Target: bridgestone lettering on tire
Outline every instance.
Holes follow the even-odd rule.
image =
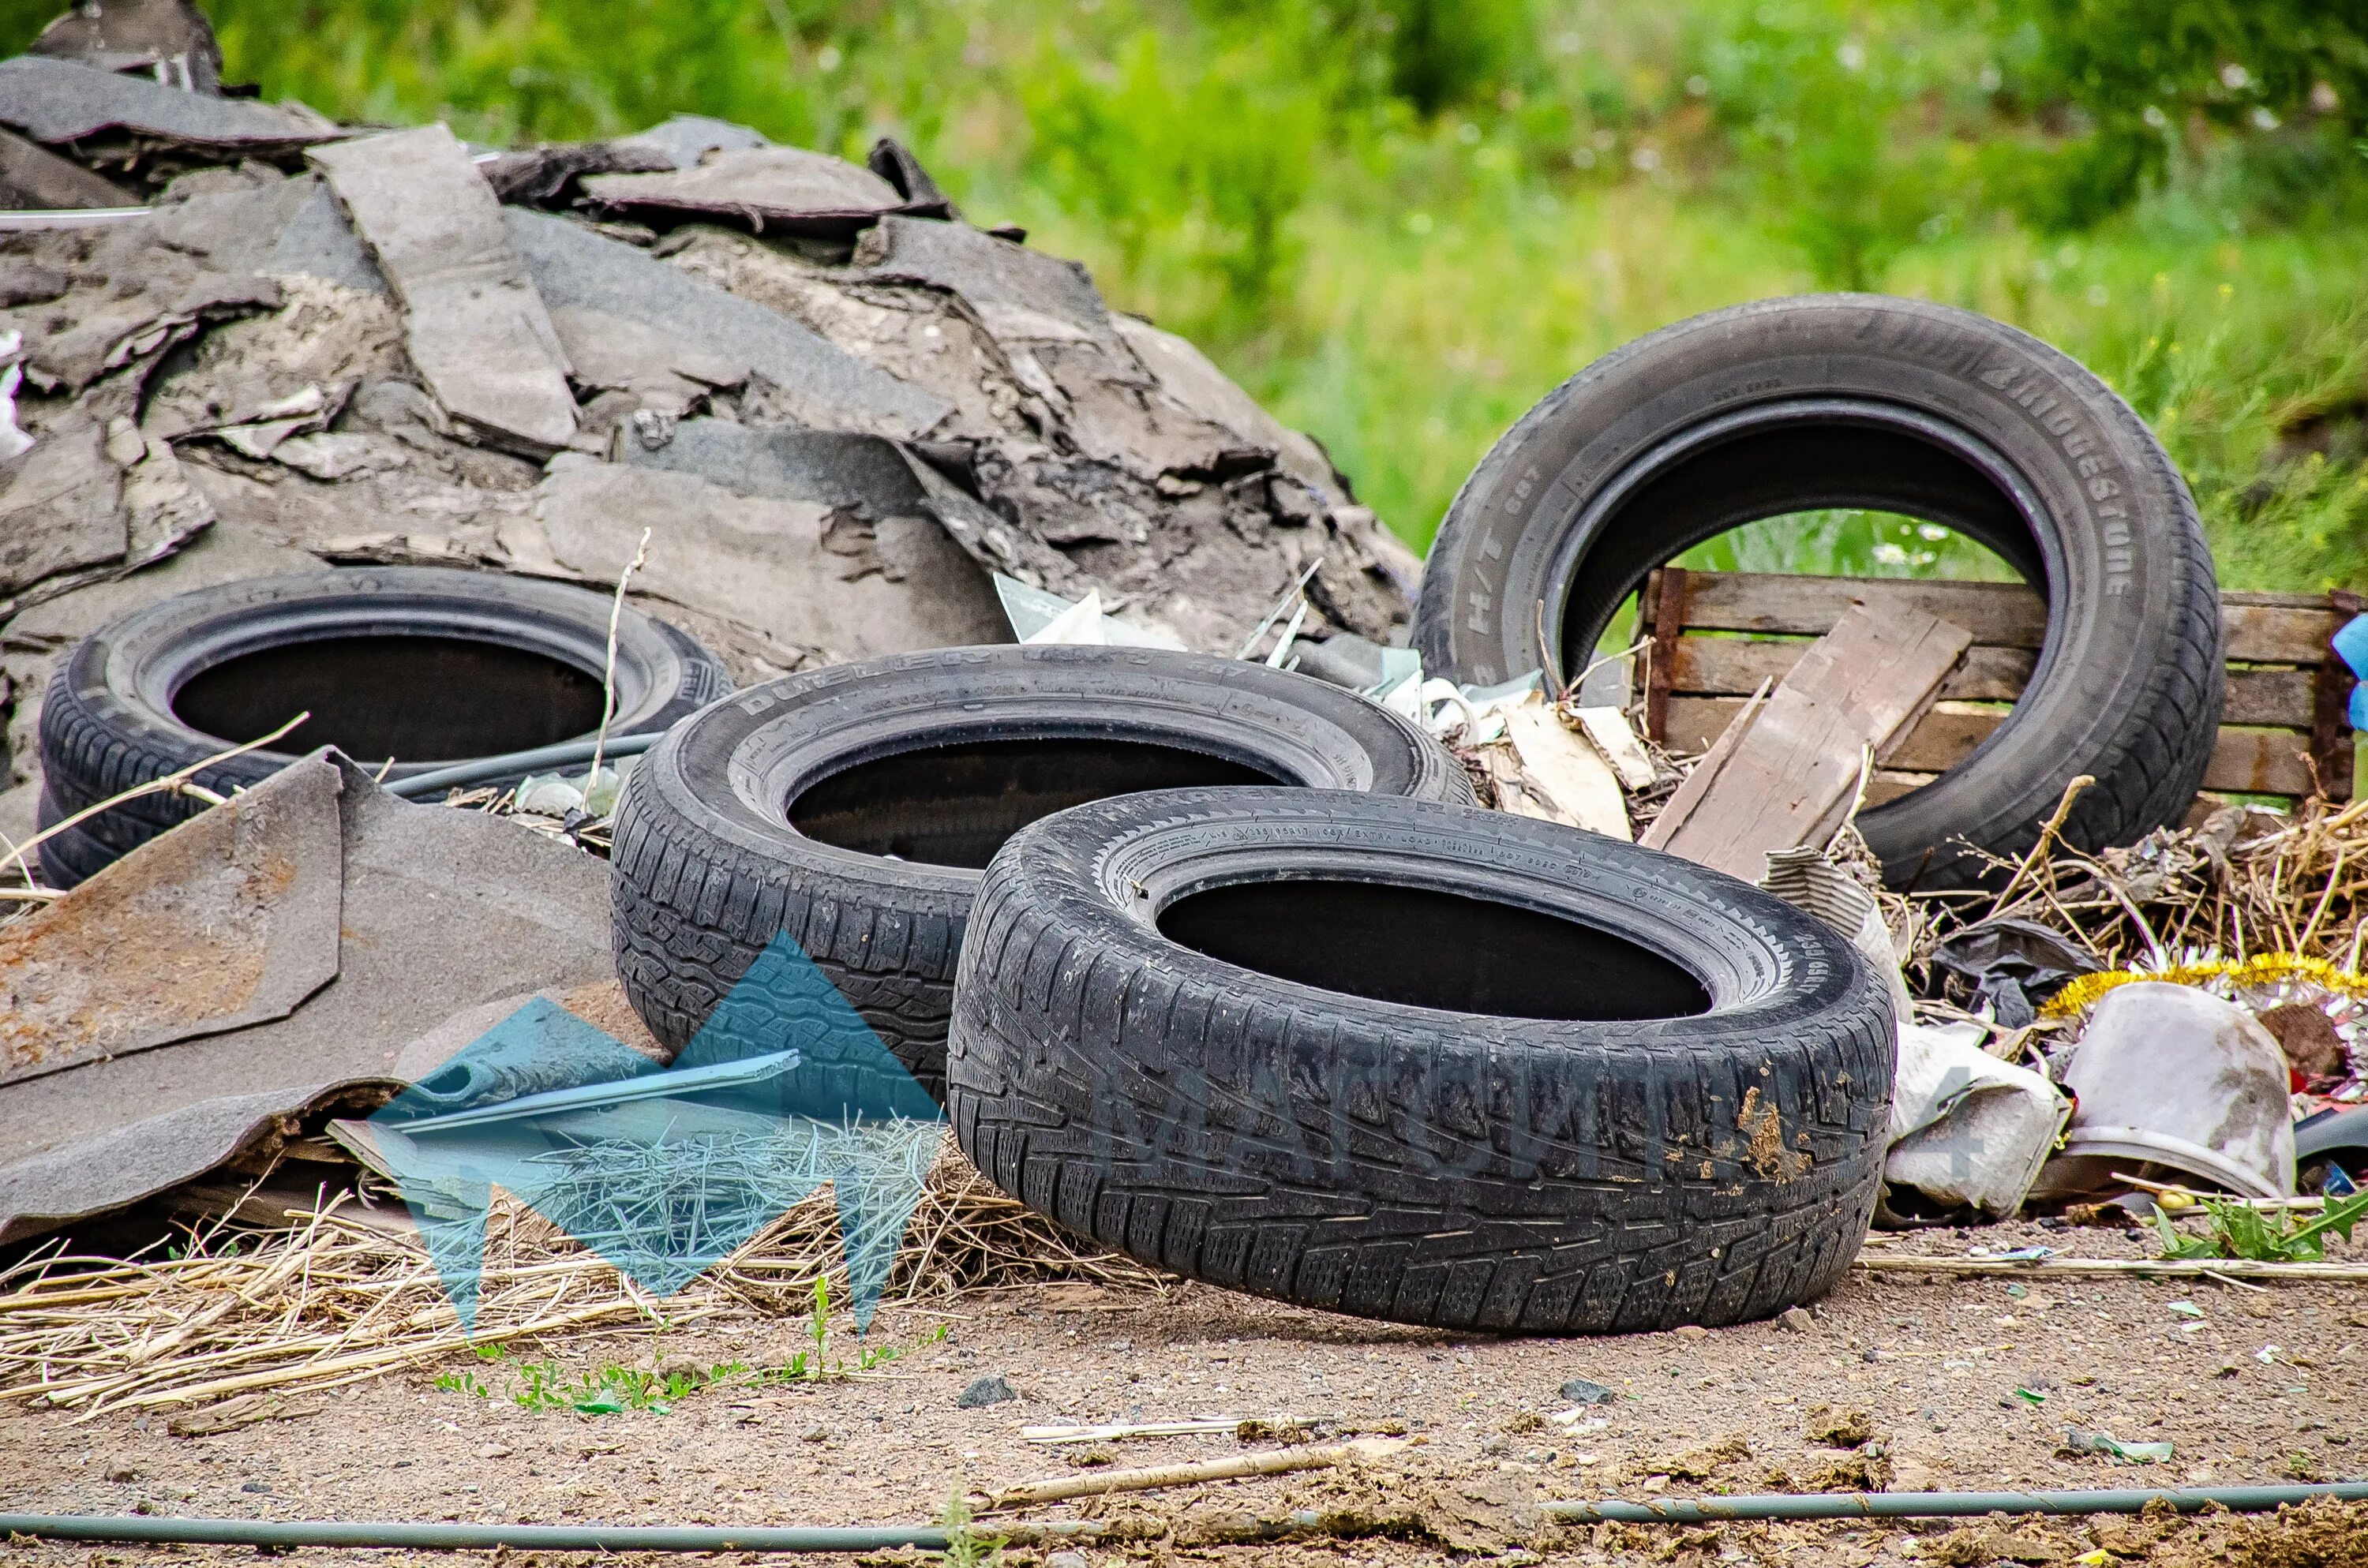
[[[368,767],[393,759],[388,778],[591,735],[600,722],[611,599],[602,593],[552,582],[448,569],[365,567],[252,580],[196,591],[149,606],[104,627],[76,646],[54,676],[40,717],[43,825],[268,733],[302,710],[313,716],[276,748],[250,752],[204,768],[194,781],[221,795],[256,783],[315,745],[336,744]],[[688,634],[630,608],[618,619],[611,734],[664,729],[732,687],[723,664]],[[44,872],[60,886],[71,886],[202,808],[188,797],[157,793],[115,807],[42,845]]]
[[[1011,831],[1044,813],[1109,794],[1182,783],[1281,783],[1468,801],[1472,790],[1452,756],[1411,724],[1351,693],[1264,665],[1154,650],[1013,645],[894,655],[806,673],[747,689],[682,724],[631,774],[615,825],[612,880],[617,964],[629,998],[659,1040],[678,1049],[778,933],[798,941],[931,1095],[942,1096],[944,1040],[955,966],[980,869]]]
[[[1063,1223],[1156,1267],[1304,1305],[1425,1325],[1550,1333],[1630,1332],[1759,1319],[1828,1290],[1864,1239],[1887,1140],[1894,1025],[1887,992],[1850,946],[1813,918],[1745,884],[1656,852],[1499,812],[1369,797],[1248,790],[1149,793],[1074,808],[1016,834],[985,873],[962,955],[949,1049],[949,1109],[961,1146],[996,1186]]]
[[[1430,551],[1416,637],[1429,672],[1485,684],[1546,663],[1576,674],[1621,605],[1656,566],[1728,529],[1759,518],[1830,506],[1888,509],[1943,524],[1987,546],[2046,595],[2049,625],[2037,668],[2012,712],[1971,756],[1926,787],[1864,812],[1858,824],[1894,880],[1941,886],[1975,879],[1987,863],[1966,846],[2007,858],[2026,851],[2076,775],[2098,780],[2075,804],[2066,835],[2083,849],[2126,843],[2182,816],[2201,782],[2215,741],[2224,687],[2219,610],[2210,554],[2186,485],[2144,421],[2094,375],[2032,336],[1973,313],[1915,301],[1844,294],[1761,301],[1683,321],[1605,356],[1552,392],[1500,439],[1463,487]]]

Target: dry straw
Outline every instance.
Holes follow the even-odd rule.
[[[2021,863],[1998,862],[2010,880],[2004,892],[1937,894],[1912,898],[1902,915],[1915,921],[1918,959],[1949,931],[1987,917],[2010,915],[2053,927],[2089,946],[2122,978],[2224,978],[2241,985],[2299,980],[2353,995],[2368,987],[2359,975],[2362,943],[2368,937],[2368,799],[2340,805],[2306,800],[2290,815],[2238,806],[2224,808],[2195,827],[2157,830],[2133,846],[2089,855],[2070,849],[2052,830]],[[2075,991],[2072,1006],[2091,1001],[2112,983],[2100,981]]]
[[[92,1415],[107,1411],[189,1405],[245,1395],[319,1391],[439,1359],[477,1343],[555,1343],[637,1324],[677,1326],[737,1317],[802,1314],[819,1276],[844,1300],[846,1285],[835,1202],[827,1189],[799,1204],[680,1294],[660,1302],[530,1211],[505,1201],[490,1221],[474,1340],[464,1336],[426,1252],[395,1210],[365,1208],[347,1195],[263,1232],[218,1224],[192,1231],[171,1255],[131,1259],[40,1255],[0,1278],[0,1396]],[[1167,1277],[1084,1243],[988,1185],[947,1140],[932,1168],[889,1287],[890,1301],[939,1300],[964,1291],[1064,1280],[1164,1291]]]

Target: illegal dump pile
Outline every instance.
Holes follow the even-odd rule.
[[[38,699],[57,651],[125,608],[187,588],[334,562],[463,565],[612,585],[647,528],[662,541],[635,586],[749,678],[838,658],[1004,636],[989,571],[1076,599],[1089,591],[1181,645],[1224,649],[1304,574],[1312,635],[1335,627],[1382,639],[1402,619],[1414,567],[1307,437],[1282,428],[1181,339],[1107,308],[1082,269],[965,223],[906,151],[884,141],[863,168],[691,116],[613,142],[499,153],[463,145],[438,126],[389,134],[111,69],[126,51],[106,40],[0,63],[0,120],[17,205],[61,210],[9,216],[0,323],[13,403],[0,497],[0,702],[14,700],[7,756],[17,780],[30,776]],[[108,7],[131,28],[151,6]]]
[[[643,1317],[791,1310],[824,1272],[858,1302],[1059,1276],[1158,1287],[1176,1276],[1359,1316],[1462,1330],[1620,1333],[1766,1319],[1830,1291],[1879,1223],[2153,1215],[2179,1268],[2317,1267],[2360,1213],[2364,816],[2340,777],[2351,599],[2219,596],[2190,499],[2146,426],[2088,371],[1993,321],[1908,301],[1771,301],[1677,324],[1575,376],[1486,459],[1417,570],[1307,438],[1281,428],[1184,342],[1107,309],[1082,270],[965,222],[905,149],[882,141],[864,168],[688,116],[613,142],[503,152],[221,96],[195,12],[167,5],[104,14],[182,19],[169,48],[61,24],[46,54],[0,63],[0,147],[21,200],[0,254],[12,410],[0,483],[0,659],[14,706],[1,813],[23,913],[0,930],[0,1243],[36,1244],[0,1282],[0,1393],[93,1413],[330,1385],[489,1337],[552,1339]],[[1687,574],[1671,559],[1738,522],[1841,504],[1942,517],[2020,568],[2031,587]],[[102,1255],[188,1221],[176,1256]],[[1638,594],[1632,645],[1604,640]]]

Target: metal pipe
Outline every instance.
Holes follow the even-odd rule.
[[[578,740],[529,750],[475,759],[392,781],[382,787],[399,797],[413,798],[507,777],[591,761],[597,744],[593,740]],[[658,732],[609,737],[602,754],[605,759],[642,755],[655,745],[666,732]]]
[[[949,1546],[948,1532],[939,1526],[830,1527],[541,1525],[179,1518],[147,1516],[0,1515],[0,1534],[64,1540],[278,1547],[330,1547],[484,1551],[501,1547],[546,1551],[841,1552],[887,1551],[905,1546],[942,1551]]]
[[[1747,1520],[1804,1520],[1977,1517],[1996,1513],[2010,1515],[2081,1515],[2137,1512],[2157,1498],[2186,1513],[2215,1504],[2235,1512],[2262,1512],[2322,1495],[2346,1501],[2368,1500],[2368,1481],[2341,1483],[2146,1489],[2062,1490],[1988,1493],[1968,1492],[1739,1495],[1654,1501],[1552,1502],[1542,1506],[1544,1514],[1565,1522],[1702,1523]]]

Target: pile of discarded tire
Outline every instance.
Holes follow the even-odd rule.
[[[1292,675],[1161,652],[1037,648],[958,651],[848,665],[742,691],[676,729],[632,777],[617,822],[616,948],[630,997],[662,1040],[681,1043],[767,943],[788,932],[945,1107],[962,1148],[997,1186],[1078,1233],[1182,1276],[1306,1305],[1432,1326],[1563,1333],[1639,1331],[1765,1317],[1828,1290],[1864,1237],[1882,1176],[1896,1038],[1890,992],[1856,949],[1818,920],[1755,888],[1666,854],[1471,805],[1452,758],[1383,710]],[[1434,551],[1415,636],[1432,670],[1476,683],[1519,676],[1543,627],[1550,682],[1576,673],[1614,609],[1655,565],[1754,518],[1836,505],[1896,509],[1954,526],[2015,564],[2048,598],[2048,641],[2011,722],[1940,781],[1862,819],[1886,865],[1960,882],[2030,844],[2076,772],[2102,781],[2067,828],[2077,843],[2126,842],[2184,811],[2208,754],[2221,682],[2214,583],[2191,499],[2145,425],[2091,375],[2034,340],[1964,312],[1851,296],[1764,303],[1679,324],[1576,376],[1508,434],[1464,487]]]
[[[393,759],[391,778],[440,782],[463,757],[495,781],[520,750],[614,732],[664,734],[630,774],[613,824],[613,941],[626,996],[663,1045],[682,1048],[769,945],[795,942],[949,1117],[962,1148],[997,1186],[1078,1233],[1179,1275],[1306,1305],[1425,1325],[1561,1333],[1638,1331],[1763,1318],[1828,1290],[1867,1232],[1886,1148],[1896,1023],[1888,985],[1848,939],[1774,895],[1671,855],[1477,806],[1462,766],[1418,725],[1349,690],[1266,665],[1156,649],[1025,645],[949,649],[825,667],[733,692],[714,659],[680,632],[627,611],[614,631],[614,711],[602,713],[610,604],[581,589],[451,573],[385,570],[310,574],[202,592],[145,609],[89,639],[63,666],[42,713],[47,821],[262,735],[292,707],[314,713],[300,741]],[[1835,297],[1760,303],[1683,323],[1605,358],[1548,397],[1497,444],[1458,496],[1433,551],[1414,635],[1432,674],[1500,682],[1544,660],[1549,683],[1576,674],[1622,599],[1678,551],[1743,522],[1822,506],[1880,506],[1946,523],[1994,549],[2046,595],[2047,641],[2014,715],[1957,768],[1860,820],[1889,870],[1960,882],[2030,846],[2075,773],[2097,778],[2066,828],[2079,846],[2128,842],[2185,811],[2209,751],[2222,684],[2214,582],[2191,499],[2146,426],[2097,379],[2034,340],[1968,313],[1904,301]],[[73,882],[197,808],[164,793],[126,803],[42,846],[53,880]],[[289,760],[258,748],[196,775],[223,793]]]
[[[1761,1317],[1826,1290],[1852,1256],[1873,1204],[1886,1124],[1893,1019],[1885,994],[1846,942],[1769,894],[1668,856],[1476,808],[1455,760],[1411,723],[1349,692],[1263,666],[1152,650],[1021,646],[897,656],[794,676],[736,693],[680,725],[635,769],[618,812],[612,880],[620,971],[634,1006],[665,1042],[680,1045],[769,941],[788,932],[950,1113],[961,1145],[996,1184],[1072,1228],[1167,1269],[1281,1299],[1413,1323],[1567,1333]]]

